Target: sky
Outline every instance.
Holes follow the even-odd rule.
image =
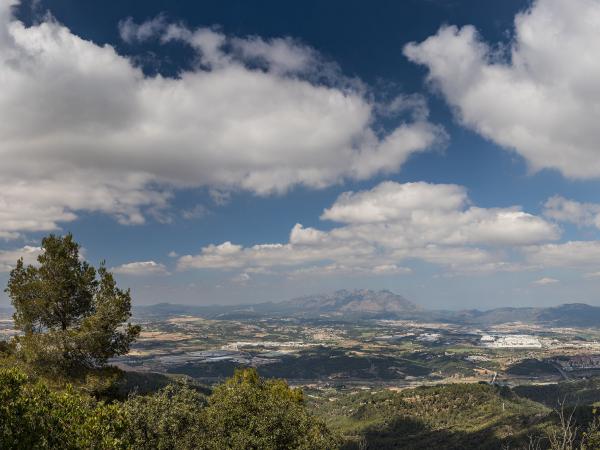
[[[600,305],[600,63],[600,0],[447,0],[284,2],[130,0],[117,2],[49,0],[0,0],[0,283],[4,285],[18,257],[34,264],[43,235],[73,232],[87,260],[96,265],[105,260],[122,286],[132,288],[134,303],[238,304],[280,300],[344,288],[390,289],[425,307],[450,309],[540,305],[580,302]],[[10,304],[2,293],[0,307]]]

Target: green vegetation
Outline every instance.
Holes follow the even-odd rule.
[[[55,389],[15,368],[0,370],[0,448],[5,449],[220,449],[343,449],[528,449],[598,449],[600,441],[600,422],[591,408],[586,415],[568,408],[554,411],[540,404],[517,396],[512,390],[483,384],[457,384],[409,389],[400,392],[384,391],[342,393],[335,391],[312,399],[307,405],[303,391],[290,388],[284,381],[261,379],[254,369],[241,370],[207,396],[186,382],[174,382],[148,395],[131,395],[124,401],[101,402],[77,388]]]
[[[260,378],[255,370],[236,371],[234,376],[222,385],[218,386],[208,400],[203,416],[206,423],[208,440],[213,450],[230,448],[235,449],[320,449],[327,450],[337,447],[335,438],[323,423],[306,411],[302,391],[298,389],[290,389],[283,380],[265,380]]]
[[[118,405],[107,405],[92,398],[70,389],[55,392],[42,382],[33,382],[19,369],[0,369],[0,449],[79,449],[90,448],[103,449],[124,448],[123,441],[119,438],[126,426]]]
[[[539,404],[517,397],[509,390],[481,384],[452,384],[432,387],[424,387],[396,392],[387,391],[369,392],[339,397],[334,400],[316,402],[313,408],[327,419],[329,425],[346,437],[348,449],[361,447],[383,449],[422,448],[501,448],[502,444],[524,441],[527,434],[535,430],[550,411]]]
[[[194,448],[194,442],[201,438],[205,427],[202,420],[202,410],[206,403],[206,397],[186,385],[169,385],[152,395],[142,396],[135,396],[123,403],[122,410],[128,425],[124,434],[124,440],[130,444],[132,448],[141,449],[181,449]]]
[[[521,396],[548,406],[554,408],[561,402],[566,402],[567,405],[572,406],[594,405],[600,402],[600,378],[591,378],[589,379],[555,384],[539,385],[524,385],[515,387],[514,391]]]
[[[557,370],[555,366],[549,362],[541,360],[528,358],[521,361],[509,367],[506,372],[511,375],[534,376],[541,376],[551,374],[556,374]]]
[[[15,348],[23,359],[39,369],[72,373],[80,369],[99,368],[111,357],[128,353],[131,342],[139,335],[140,327],[125,322],[130,318],[131,299],[129,291],[118,288],[112,275],[102,264],[98,270],[80,259],[79,246],[68,233],[64,238],[51,235],[42,240],[42,252],[38,258],[38,266],[25,266],[21,258],[11,272],[6,290],[16,311],[14,315],[15,327],[23,333],[15,339]]]
[[[42,382],[33,380],[21,371],[14,369],[0,369],[0,449],[188,449],[211,450],[233,449],[280,450],[289,449],[326,450],[338,447],[336,438],[320,420],[307,411],[301,391],[289,388],[282,380],[262,380],[253,369],[241,370],[207,397],[188,386],[179,384],[170,385],[153,394],[142,396],[132,396],[124,402],[105,403],[72,388],[56,392]]]
[[[332,392],[322,397],[313,397],[311,407],[316,414],[324,418],[330,428],[341,435],[343,440],[342,450],[383,449],[515,449],[588,450],[600,448],[600,419],[595,408],[589,407],[570,408],[565,401],[553,409],[519,396],[510,388],[481,384],[448,384],[393,392],[387,390],[345,393]]]

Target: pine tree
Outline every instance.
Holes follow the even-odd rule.
[[[119,290],[112,275],[102,263],[98,270],[80,258],[80,247],[68,233],[65,237],[50,235],[42,239],[42,249],[37,265],[26,265],[21,258],[11,272],[6,290],[16,311],[14,315],[15,327],[24,334],[15,338],[19,354],[27,361],[42,368],[67,371],[79,368],[95,368],[104,365],[110,357],[127,353],[131,344],[140,332],[140,327],[127,322],[130,317],[131,301],[130,290]]]

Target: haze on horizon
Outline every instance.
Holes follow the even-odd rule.
[[[389,289],[424,307],[448,309],[551,305],[578,302],[600,305],[600,70],[600,0],[418,1],[368,4],[352,1],[247,4],[239,1],[195,3],[179,1],[122,2],[103,4],[89,0],[0,0],[0,280],[2,284],[18,257],[34,262],[42,235],[72,231],[94,265],[105,258],[123,286],[131,286],[135,303],[233,304],[275,301],[345,288]],[[0,307],[9,301],[2,293]]]

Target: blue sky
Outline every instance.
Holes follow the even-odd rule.
[[[445,308],[545,305],[576,301],[599,304],[600,268],[600,159],[598,122],[600,118],[599,3],[593,0],[487,1],[417,0],[402,2],[233,2],[133,1],[109,2],[44,0],[0,3],[0,107],[3,166],[0,173],[0,277],[2,284],[18,256],[33,262],[42,235],[72,231],[93,264],[105,259],[124,286],[131,286],[136,303],[172,302],[202,304],[268,301],[335,289],[359,287],[391,289],[425,306]]]

